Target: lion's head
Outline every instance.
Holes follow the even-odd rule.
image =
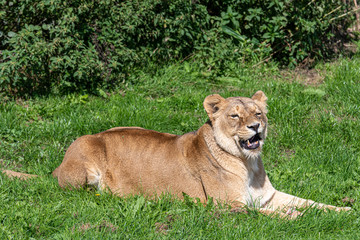
[[[267,131],[266,102],[267,98],[262,91],[258,91],[251,98],[241,97],[232,97],[225,99],[217,94],[211,95],[205,98],[204,103],[204,107],[208,115],[213,128],[215,140],[222,149],[235,156],[239,157],[254,158],[258,157],[261,151]]]

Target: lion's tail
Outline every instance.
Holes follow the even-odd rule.
[[[0,172],[7,176],[7,177],[12,178],[18,178],[22,180],[26,180],[32,178],[38,177],[38,175],[29,174],[17,172],[9,170],[4,170],[0,169]]]

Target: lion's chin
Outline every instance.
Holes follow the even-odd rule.
[[[241,151],[243,155],[243,157],[244,157],[249,160],[254,160],[259,158],[261,154],[261,144],[259,147],[255,149],[251,149],[249,150],[245,148],[244,147]]]

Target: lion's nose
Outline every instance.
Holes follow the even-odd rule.
[[[260,124],[258,123],[256,124],[255,124],[248,126],[247,127],[254,130],[255,132],[259,132],[258,131]]]

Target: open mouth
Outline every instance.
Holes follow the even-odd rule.
[[[261,138],[259,134],[258,133],[254,135],[254,136],[247,140],[244,140],[240,141],[240,145],[244,148],[250,150],[256,149],[260,146],[260,142]]]

